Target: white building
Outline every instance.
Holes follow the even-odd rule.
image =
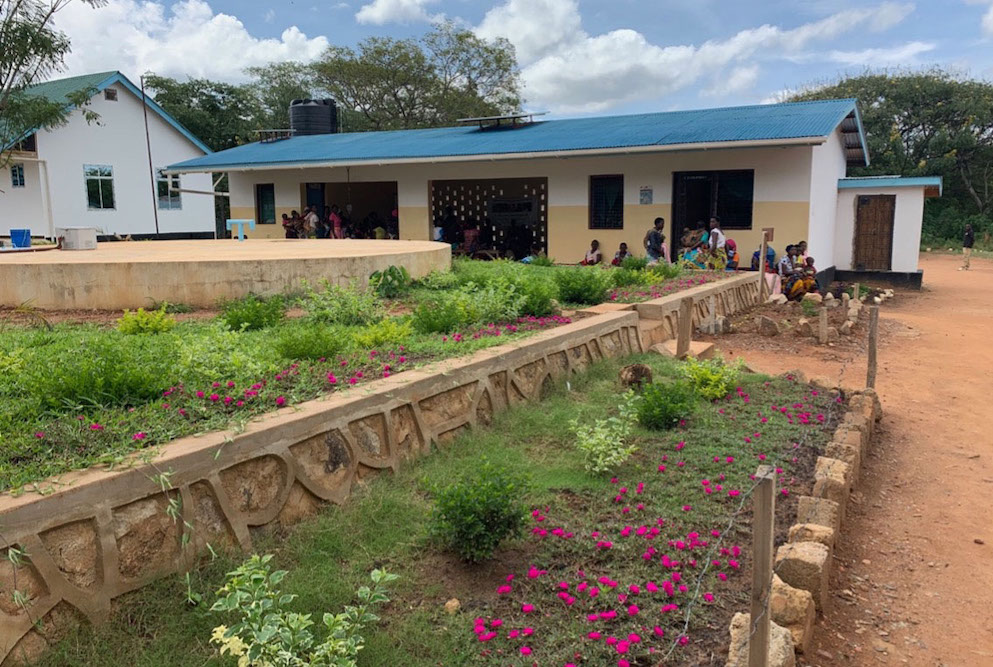
[[[70,106],[69,96],[80,90],[94,91],[86,110],[100,115],[96,122],[87,122],[82,111],[74,108],[63,126],[35,131],[10,148],[13,154],[9,165],[0,170],[0,236],[7,236],[10,229],[30,229],[33,236],[55,237],[59,228],[79,226],[95,227],[101,235],[132,235],[138,238],[160,234],[166,237],[213,236],[215,228],[214,196],[174,192],[158,170],[176,162],[204,156],[211,150],[146,96],[147,115],[143,110],[141,90],[119,72],[105,72],[45,82],[30,88],[30,92]],[[209,192],[213,190],[211,173],[174,176],[171,187]]]
[[[940,193],[940,178],[847,179],[847,168],[867,166],[869,159],[855,99],[808,102],[532,122],[524,116],[454,128],[305,136],[248,144],[170,166],[171,173],[229,172],[232,217],[256,219],[255,237],[282,237],[281,216],[309,205],[351,205],[353,221],[374,212],[382,219],[396,211],[400,239],[430,239],[434,223],[453,213],[462,225],[479,228],[487,246],[519,255],[537,244],[560,264],[581,261],[592,240],[597,238],[609,260],[622,241],[635,253],[642,253],[642,240],[656,217],[663,217],[670,248],[677,247],[684,230],[717,215],[727,236],[736,241],[745,268],[760,244],[763,230],[771,230],[776,254],[805,239],[824,279],[876,277],[919,285],[918,253],[924,197]]]

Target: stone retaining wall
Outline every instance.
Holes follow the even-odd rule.
[[[812,638],[816,612],[823,613],[830,603],[829,584],[833,552],[841,527],[849,497],[857,482],[860,468],[868,453],[876,424],[882,417],[882,409],[875,391],[866,390],[850,398],[849,408],[822,456],[817,458],[812,495],[798,498],[797,523],[789,529],[787,542],[778,547],[775,557],[775,575],[770,601],[771,618],[774,625],[770,645],[770,667],[786,667],[795,664],[794,652],[806,653]],[[747,648],[748,614],[739,614],[731,627],[732,646],[727,665],[747,664]],[[781,645],[784,641],[793,650],[786,652]]]
[[[370,383],[363,392],[346,391],[280,411],[252,423],[241,433],[219,432],[176,440],[163,447],[152,461],[113,471],[87,470],[60,476],[54,494],[0,495],[0,537],[27,554],[17,568],[8,560],[6,548],[0,549],[0,662],[6,666],[38,655],[80,619],[98,623],[110,614],[112,599],[166,575],[188,569],[207,545],[252,550],[252,531],[268,525],[288,526],[315,512],[324,502],[344,503],[356,483],[443,445],[474,424],[488,424],[495,413],[517,403],[539,400],[551,381],[582,369],[599,359],[622,356],[646,350],[644,325],[673,333],[678,323],[678,302],[689,295],[697,301],[694,318],[697,324],[709,314],[708,297],[716,295],[719,315],[735,313],[757,302],[758,282],[745,274],[642,304],[619,306],[516,343],[483,350],[467,358],[446,360]],[[171,499],[180,501],[182,522],[176,523],[165,513]],[[163,491],[154,476],[167,471],[171,487]],[[23,604],[13,601],[14,590],[24,595]]]
[[[16,569],[0,549],[0,658],[5,666],[39,654],[78,618],[97,622],[109,615],[112,599],[165,575],[186,569],[207,544],[252,550],[252,530],[270,524],[289,525],[313,513],[325,502],[344,503],[356,483],[425,453],[477,423],[488,424],[495,413],[517,403],[539,400],[552,380],[583,369],[595,361],[642,351],[635,312],[606,313],[538,334],[521,343],[490,348],[466,358],[442,361],[369,384],[364,392],[347,391],[289,408],[250,424],[242,434],[220,432],[177,440],[165,446],[151,464],[110,472],[94,469],[68,475],[59,481],[71,483],[50,495],[0,496],[0,535],[28,555]],[[171,497],[181,500],[182,519],[193,527],[185,541],[182,528],[165,513]],[[164,491],[152,477],[171,470],[171,488]],[[14,589],[25,595],[24,606],[13,601]]]

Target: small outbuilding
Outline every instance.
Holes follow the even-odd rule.
[[[305,207],[339,206],[361,232],[364,220],[389,220],[403,239],[432,239],[435,227],[449,225],[478,230],[479,244],[497,253],[519,257],[537,246],[559,263],[577,263],[595,238],[609,260],[622,241],[635,253],[643,253],[643,239],[657,217],[663,217],[669,247],[678,249],[683,232],[718,216],[726,235],[737,242],[743,266],[748,266],[765,230],[772,231],[772,246],[780,255],[787,245],[805,240],[819,270],[829,279],[836,269],[912,273],[917,271],[916,249],[920,237],[922,196],[928,187],[901,182],[888,245],[882,241],[887,225],[856,224],[849,186],[848,167],[866,167],[869,158],[856,100],[841,99],[628,115],[545,120],[524,114],[479,120],[457,127],[382,132],[267,135],[266,140],[170,165],[168,173],[228,172],[232,217],[256,220],[255,236],[283,237],[281,218]],[[887,195],[882,182],[870,182],[864,196]],[[870,259],[860,259],[872,247]]]

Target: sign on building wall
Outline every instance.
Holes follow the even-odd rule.
[[[641,186],[640,191],[639,201],[640,205],[649,205],[653,204],[653,188],[649,186]]]

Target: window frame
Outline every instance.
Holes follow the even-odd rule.
[[[673,208],[673,219],[677,217],[676,208],[681,204],[677,200],[681,197],[679,187],[681,178],[692,175],[701,176],[706,176],[710,184],[709,216],[719,216],[721,221],[721,229],[744,231],[750,231],[754,229],[755,220],[754,216],[755,204],[755,168],[742,168],[738,169],[686,170],[673,172],[673,188],[672,192]],[[749,174],[751,178],[751,198],[747,224],[735,224],[725,212],[721,211],[719,206],[721,194],[721,176],[729,174]],[[681,220],[685,228],[694,223],[689,220]]]
[[[118,93],[117,89],[113,88],[106,88],[103,92],[105,101],[116,102],[118,101]]]
[[[278,214],[275,203],[275,183],[256,183],[254,186],[255,202],[255,210],[256,224],[262,225],[266,225],[270,224],[274,225],[278,223]],[[262,219],[261,192],[262,188],[272,188],[273,210],[273,219],[270,223]]]
[[[598,174],[590,175],[588,181],[588,230],[624,230],[624,174],[620,173],[612,174]],[[598,180],[605,180],[608,179],[615,179],[619,180],[620,186],[620,203],[619,224],[615,226],[601,223],[597,224],[594,208],[594,183]]]
[[[11,183],[11,188],[22,188],[26,187],[26,183],[25,172],[23,163],[13,163],[10,165]]]
[[[113,211],[117,209],[116,205],[117,201],[114,185],[113,165],[83,164],[84,178],[84,194],[86,198],[87,206],[87,211]],[[100,185],[99,189],[101,206],[97,207],[91,206],[89,188],[89,180],[96,180]],[[105,181],[110,183],[110,193],[112,206],[103,206],[103,198],[104,193],[102,185]],[[109,175],[102,174],[100,170],[109,170]],[[96,174],[87,173],[92,170],[97,170]]]
[[[178,210],[182,210],[182,193],[177,190],[181,188],[180,174],[175,174],[167,176],[163,174],[163,168],[158,168],[156,172],[156,198],[157,210],[163,211]],[[166,205],[163,207],[163,196],[159,190],[163,184],[166,188]],[[169,186],[171,180],[173,189],[170,193]]]

